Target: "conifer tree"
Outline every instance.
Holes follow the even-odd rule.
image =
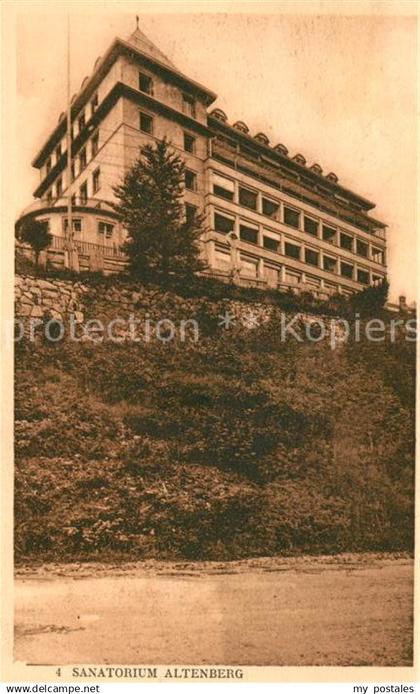
[[[122,183],[113,189],[119,201],[114,207],[121,215],[123,225],[127,232],[128,236],[123,248],[129,259],[129,265],[131,273],[144,279],[159,278],[166,280],[171,276],[184,277],[203,269],[205,265],[200,258],[199,240],[203,232],[203,218],[201,214],[186,215],[186,210],[183,203],[185,166],[166,138],[156,144],[147,144],[142,148],[140,156],[125,176]]]
[[[388,299],[389,283],[385,278],[379,285],[367,287],[353,295],[350,300],[350,304],[354,311],[365,317],[372,316],[378,316],[384,308]]]

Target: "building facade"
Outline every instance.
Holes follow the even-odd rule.
[[[108,272],[119,270],[125,261],[120,248],[124,238],[124,230],[112,205],[116,201],[113,189],[138,157],[143,144],[167,137],[186,162],[185,201],[187,214],[204,210],[207,222],[202,241],[202,251],[211,274],[250,285],[309,290],[320,296],[338,292],[349,294],[386,278],[386,225],[372,216],[373,203],[340,185],[337,176],[332,172],[325,175],[318,163],[308,166],[302,154],[291,156],[283,144],[271,146],[265,133],[251,135],[244,121],[229,124],[226,114],[220,108],[212,108],[216,94],[182,74],[171,62],[138,28],[127,41],[116,38],[105,55],[96,61],[92,75],[84,79],[79,92],[72,98],[71,175],[67,181],[66,115],[62,113],[56,126],[32,162],[41,175],[34,194],[36,201],[22,213],[17,224],[32,218],[47,222],[54,239],[50,252],[53,262],[60,262],[67,222],[67,200],[72,197],[72,222],[77,246],[82,259],[81,267],[101,268]]]

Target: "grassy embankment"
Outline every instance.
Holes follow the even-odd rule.
[[[394,344],[353,344],[331,353],[327,343],[282,342],[275,322],[251,331],[240,327],[227,331],[216,327],[220,305],[201,302],[200,319],[203,330],[199,341],[116,344],[60,343],[53,345],[18,345],[16,353],[16,559],[107,560],[123,555],[128,559],[150,558],[227,559],[276,554],[411,550],[413,542],[414,346],[401,340]],[[175,304],[182,315],[182,300],[169,293],[162,295],[162,316],[171,316]],[[90,304],[87,317],[99,316],[108,308],[99,302]]]

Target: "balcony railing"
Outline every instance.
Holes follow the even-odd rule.
[[[212,157],[231,166],[237,170],[242,171],[259,180],[299,200],[333,216],[381,239],[385,239],[385,231],[380,227],[376,226],[374,221],[361,213],[343,210],[334,200],[327,200],[317,192],[304,190],[298,182],[287,178],[275,166],[259,160],[253,161],[224,143],[214,140],[212,148]]]
[[[85,241],[75,238],[74,240],[77,250],[82,254],[90,256],[91,255],[101,255],[110,258],[115,258],[126,259],[126,256],[118,246],[114,245],[97,244],[95,243]],[[64,237],[52,235],[52,239],[51,248],[54,250],[64,251],[65,247],[65,241]]]
[[[309,292],[315,297],[319,299],[325,300],[334,295],[339,290],[326,287],[319,287],[309,284],[301,282],[295,283],[283,281],[279,281],[272,285],[264,278],[248,276],[236,273],[233,277],[232,271],[212,268],[202,271],[202,275],[220,280],[228,283],[232,282],[240,286],[254,287],[256,288],[278,290],[282,292],[286,292],[291,291],[297,295],[305,292]]]

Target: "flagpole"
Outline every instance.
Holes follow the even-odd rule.
[[[79,268],[78,255],[74,242],[74,234],[72,216],[72,196],[71,192],[72,176],[72,140],[71,133],[72,129],[71,114],[71,74],[70,43],[70,16],[68,13],[67,18],[67,131],[66,136],[67,150],[67,227],[65,230],[65,266],[78,272]]]

